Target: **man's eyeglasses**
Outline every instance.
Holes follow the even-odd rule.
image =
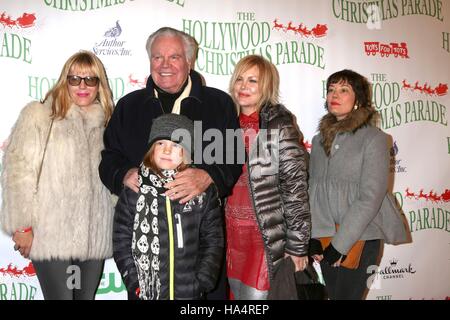
[[[92,76],[82,77],[74,75],[68,75],[67,78],[69,85],[73,86],[77,86],[80,85],[81,81],[84,80],[85,85],[91,87],[96,87],[99,81],[99,78],[95,76],[91,77]]]

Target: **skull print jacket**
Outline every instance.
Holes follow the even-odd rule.
[[[163,179],[141,164],[139,171],[140,192],[136,193],[126,187],[121,194],[116,208],[113,229],[113,242],[114,258],[130,297],[148,300],[199,299],[205,293],[213,289],[218,278],[224,247],[222,214],[216,192],[212,186],[204,192],[184,205],[172,200],[162,194],[167,190],[162,186],[173,178],[174,171],[163,171]]]

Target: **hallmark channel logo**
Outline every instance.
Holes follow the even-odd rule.
[[[417,272],[416,271],[410,262],[408,265],[402,265],[400,264],[398,259],[394,258],[393,258],[389,260],[388,264],[383,267],[379,267],[377,271],[375,271],[376,276],[380,276],[382,280],[391,279],[396,279],[405,278],[405,276],[409,276],[414,274]]]
[[[397,43],[392,43],[386,44],[375,41],[370,42],[364,42],[364,50],[367,56],[374,56],[378,54],[382,57],[390,57],[392,54],[395,58],[399,57],[404,58],[409,58],[407,45],[405,42]]]
[[[118,39],[122,33],[122,27],[119,22],[119,20],[117,20],[114,25],[109,28],[105,31],[103,40],[95,44],[93,48],[93,52],[98,56],[131,56],[131,50],[126,48],[125,45],[126,41]]]
[[[400,173],[406,173],[407,171],[407,167],[402,164],[402,159],[397,158],[397,157],[399,150],[397,143],[397,141],[394,141],[393,145],[390,150],[390,172],[393,173],[399,174]]]

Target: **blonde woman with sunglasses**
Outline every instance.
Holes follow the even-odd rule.
[[[102,138],[104,129],[112,113],[113,101],[103,64],[92,52],[80,51],[71,56],[65,64],[56,84],[46,95],[42,102],[30,102],[22,111],[11,133],[3,158],[1,225],[3,230],[12,236],[15,250],[24,257],[32,260],[45,299],[58,300],[73,300],[94,299],[103,269],[104,259],[112,256],[112,225],[113,209],[109,191],[102,184],[98,175],[98,167],[103,146]]]

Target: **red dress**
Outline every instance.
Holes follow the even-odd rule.
[[[234,278],[246,285],[264,291],[269,289],[269,281],[263,240],[256,217],[250,194],[248,172],[245,164],[242,173],[234,187],[231,196],[228,197],[225,208],[227,243],[227,274],[228,278]],[[241,113],[239,117],[241,127],[244,132],[244,141],[247,153],[248,154],[249,142],[252,143],[259,129],[259,114],[256,112],[248,116]]]

